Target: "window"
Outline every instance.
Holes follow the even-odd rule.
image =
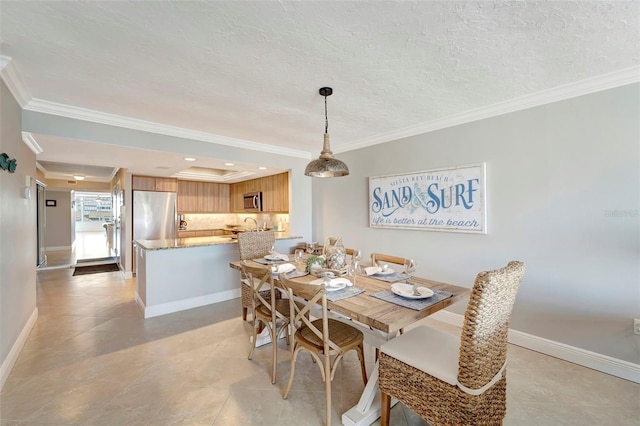
[[[103,223],[106,222],[111,222],[113,218],[112,207],[112,199],[111,194],[105,193],[90,193],[78,192],[75,196],[75,220],[78,222],[91,222],[98,221]]]

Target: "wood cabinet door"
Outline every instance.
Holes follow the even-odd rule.
[[[219,213],[228,213],[230,210],[230,184],[216,184],[217,188],[217,196],[214,203],[214,212]]]
[[[173,178],[156,177],[155,180],[156,191],[169,192],[177,192],[178,190],[177,179]]]
[[[198,211],[204,213],[210,213],[214,211],[214,200],[216,196],[216,189],[215,184],[208,182],[198,182]]]
[[[137,190],[156,191],[156,178],[147,176],[137,176],[133,175],[132,178],[132,190]]]
[[[243,196],[246,191],[246,182],[239,182],[237,183],[230,184],[230,208],[231,212],[239,213],[244,211],[244,207]]]
[[[276,213],[286,213],[289,209],[289,196],[288,173],[284,173],[270,176],[261,179],[261,184],[263,195],[263,209],[265,212]]]
[[[274,188],[273,195],[274,199],[273,202],[274,212],[289,212],[289,179],[288,172],[284,173],[272,176],[272,183]]]
[[[199,194],[198,193],[198,182],[182,180],[178,180],[177,184],[178,188],[177,199],[178,213],[194,213],[199,212],[198,207]]]

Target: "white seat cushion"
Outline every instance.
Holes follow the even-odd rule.
[[[456,386],[457,382],[460,338],[426,326],[419,326],[381,345],[380,351],[402,362],[427,373],[449,384]]]

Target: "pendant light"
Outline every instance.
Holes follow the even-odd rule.
[[[343,162],[334,158],[333,154],[330,148],[328,129],[327,106],[327,97],[332,94],[332,88],[328,87],[319,88],[319,94],[325,98],[325,128],[323,149],[318,159],[311,161],[307,166],[305,170],[305,175],[315,177],[339,177],[349,175],[349,171],[347,165]]]

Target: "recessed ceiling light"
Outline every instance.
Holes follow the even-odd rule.
[[[75,180],[77,180],[81,181],[85,179],[85,177],[81,175],[75,175],[73,176]]]
[[[226,166],[234,166],[235,164],[231,162],[227,162],[223,164]]]
[[[185,157],[184,160],[187,161],[196,161],[196,159],[191,157]]]
[[[262,166],[257,169],[261,170],[265,170],[268,168],[266,167]]]

